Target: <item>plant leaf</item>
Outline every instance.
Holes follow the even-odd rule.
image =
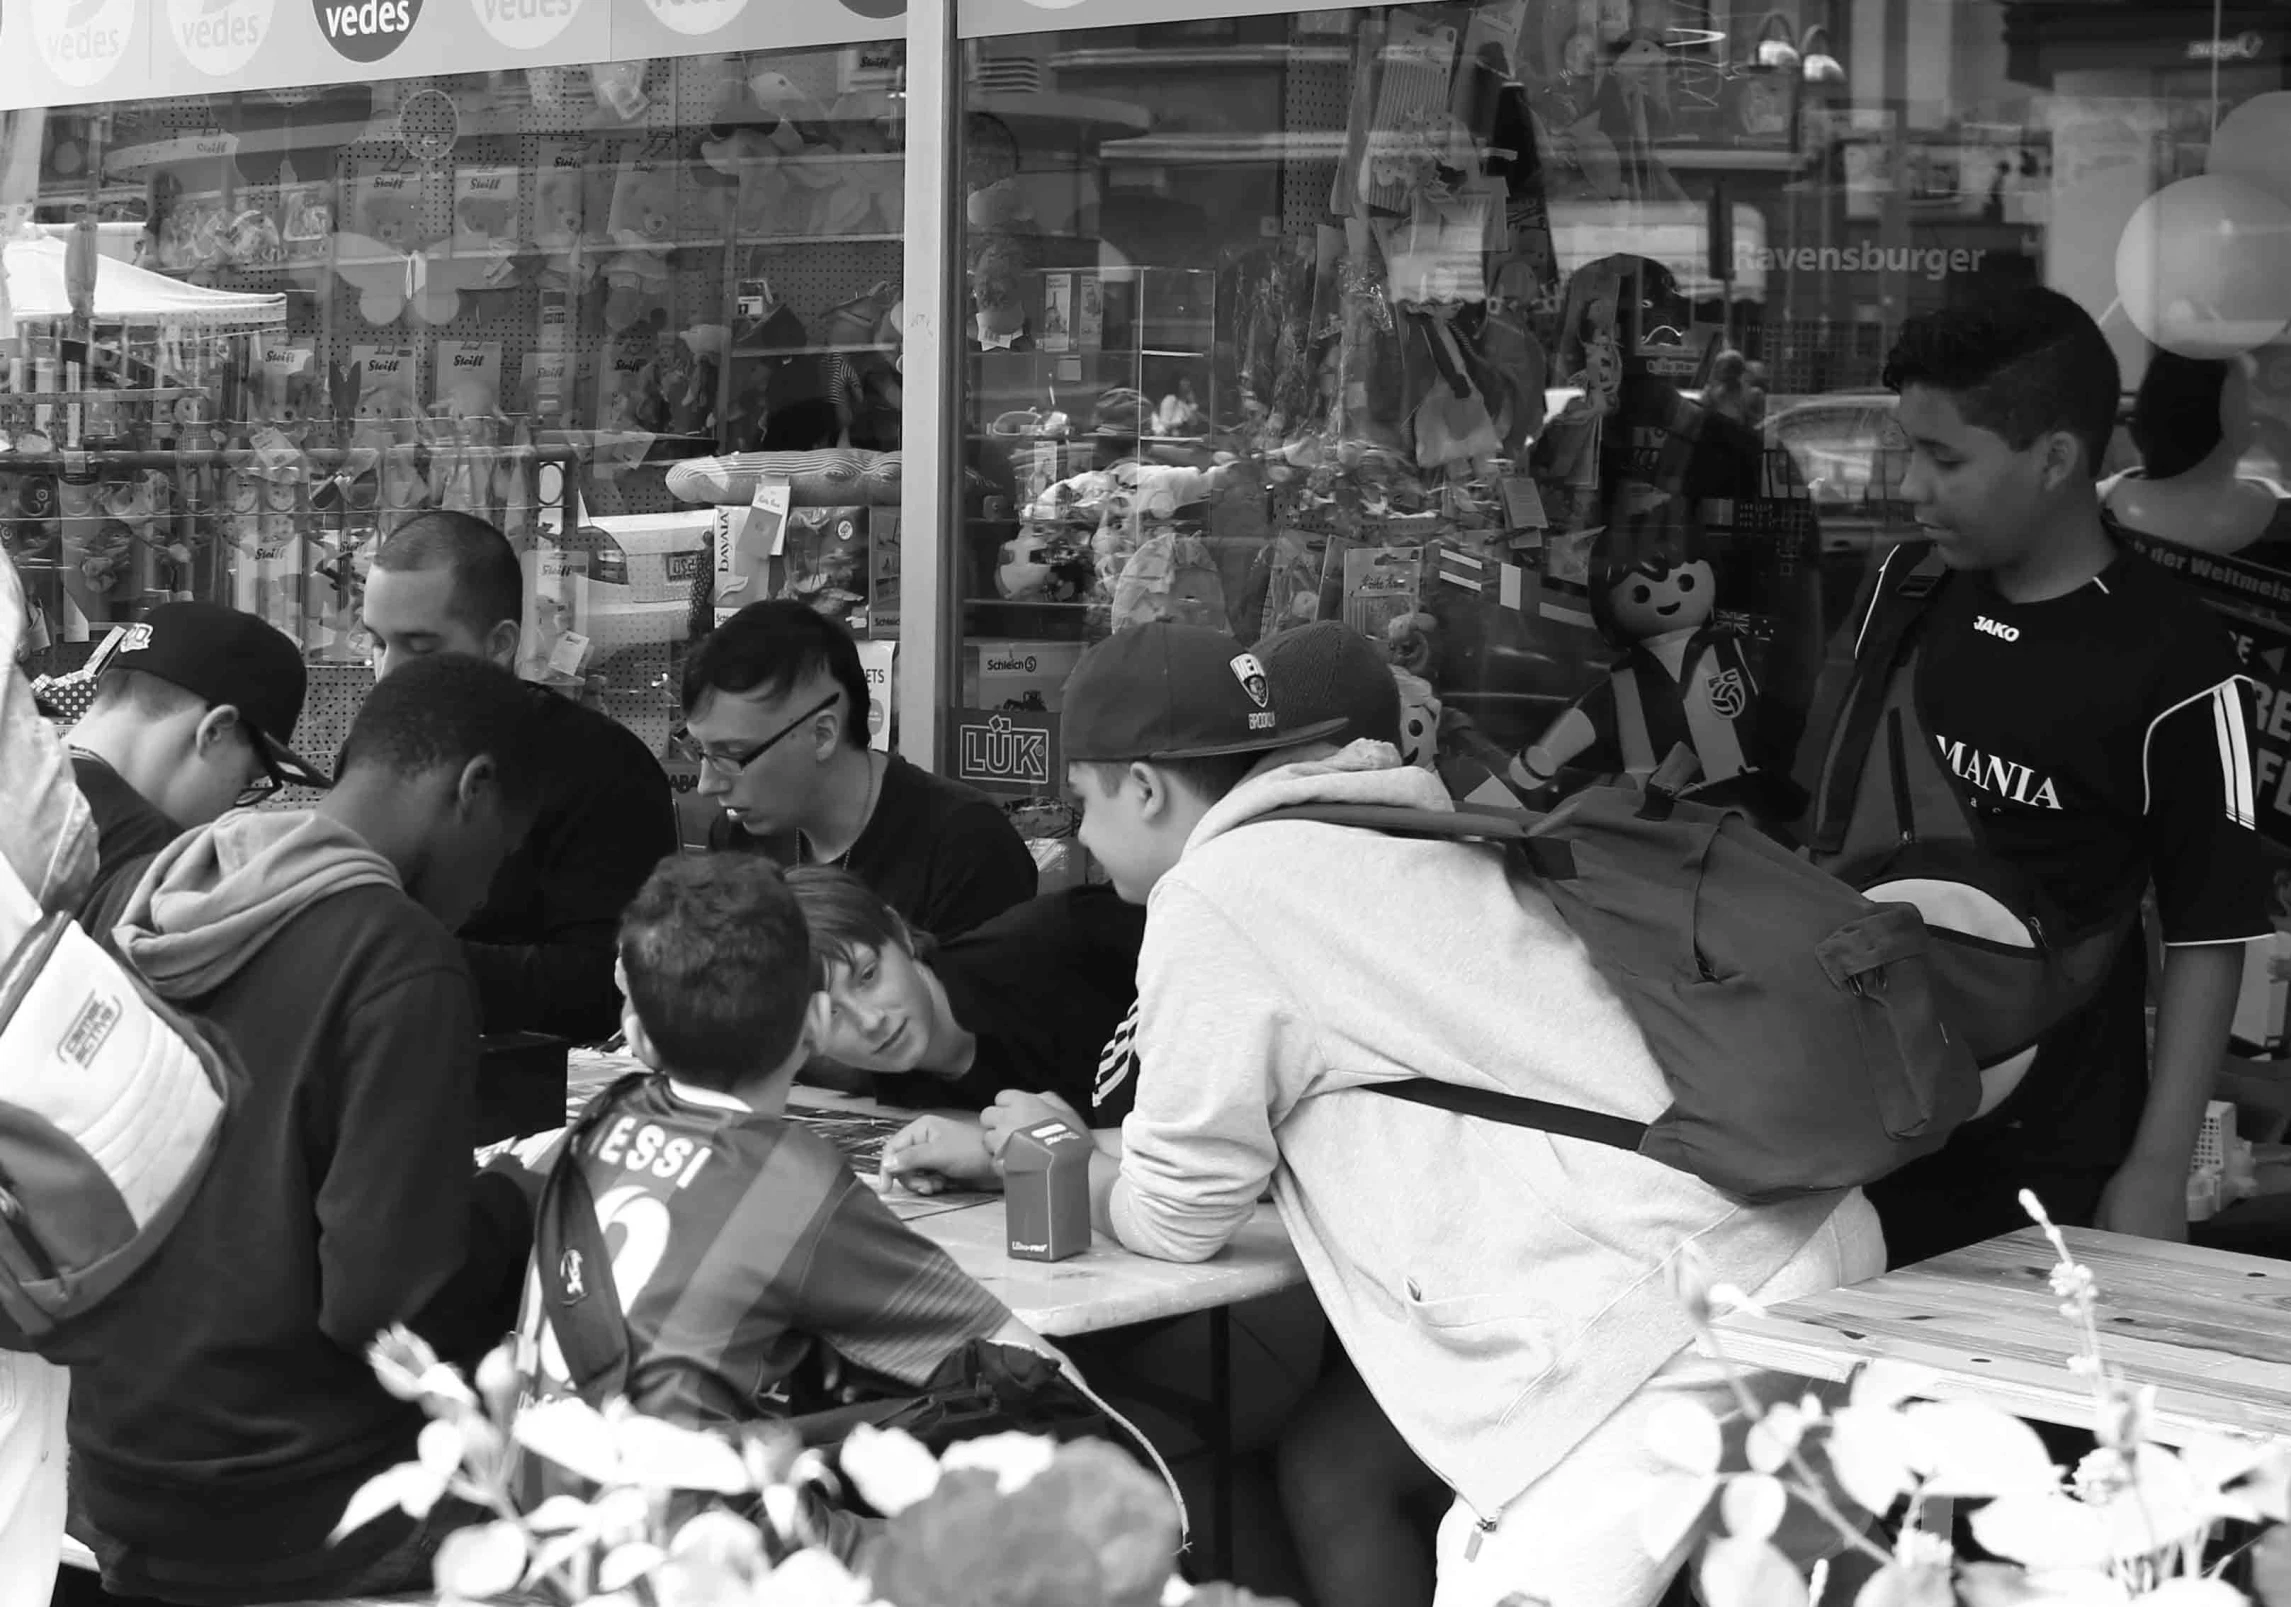
[[[1807,1586],[1785,1556],[1768,1542],[1732,1538],[1715,1540],[1705,1549],[1698,1575],[1706,1607],[1808,1607]]]
[[[1752,1469],[1761,1473],[1772,1474],[1785,1467],[1804,1436],[1807,1421],[1794,1402],[1776,1402],[1748,1430],[1745,1441],[1745,1456]]]
[[[887,1516],[894,1516],[927,1497],[938,1487],[939,1467],[929,1451],[905,1431],[861,1424],[845,1439],[840,1462],[844,1472],[868,1504]]]
[[[748,1471],[739,1452],[722,1437],[647,1417],[631,1416],[615,1425],[622,1481],[650,1489],[700,1491],[725,1494],[743,1493],[751,1487]]]
[[[1768,1474],[1749,1473],[1727,1479],[1720,1501],[1721,1517],[1729,1534],[1737,1539],[1771,1540],[1787,1511],[1789,1496],[1780,1481]]]
[[[589,1524],[593,1517],[591,1503],[569,1494],[559,1494],[547,1498],[524,1517],[525,1525],[530,1531],[546,1534],[577,1530]]]
[[[2263,1607],[2291,1607],[2291,1528],[2278,1527],[2266,1531],[2253,1548],[2251,1556],[2251,1577],[2256,1595]]]
[[[403,1509],[403,1500],[410,1487],[410,1478],[424,1477],[424,1470],[420,1463],[400,1463],[371,1477],[353,1495],[329,1539],[337,1541],[386,1513]]]
[[[806,1607],[865,1607],[873,1594],[867,1582],[856,1577],[829,1550],[807,1549],[791,1553],[772,1571],[768,1590],[758,1599],[802,1603]]]
[[[1882,1516],[1914,1481],[1912,1465],[1918,1454],[1915,1438],[1896,1412],[1888,1408],[1856,1405],[1839,1409],[1833,1416],[1824,1446],[1832,1469],[1845,1493],[1865,1511]]]
[[[2034,1571],[2105,1570],[2115,1553],[2108,1526],[2098,1511],[2059,1492],[2032,1492],[2002,1497],[1980,1507],[1968,1519],[1973,1533],[1984,1549]]]
[[[2060,1476],[2032,1428],[2004,1412],[1975,1402],[1923,1402],[1904,1408],[1899,1416],[1933,1456],[1925,1493],[1937,1497],[1989,1497],[2059,1489]]]
[[[553,1570],[589,1549],[593,1542],[589,1535],[580,1531],[571,1531],[550,1537],[535,1549],[522,1581],[525,1587],[530,1588]]]
[[[518,1524],[504,1519],[456,1530],[446,1537],[434,1559],[434,1580],[441,1594],[482,1599],[506,1593],[518,1586],[529,1558],[527,1536]]]
[[[1949,1567],[1933,1562],[1906,1564],[1897,1561],[1890,1564],[1869,1579],[1857,1594],[1855,1607],[1954,1607],[1956,1596]]]
[[[1661,1403],[1649,1414],[1645,1427],[1645,1442],[1649,1450],[1670,1468],[1689,1475],[1706,1476],[1717,1473],[1722,1455],[1722,1432],[1716,1417],[1699,1401],[1675,1397]]]
[[[1678,1555],[1704,1517],[1719,1483],[1713,1475],[1665,1474],[1654,1479],[1638,1513],[1638,1538],[1645,1555],[1659,1563],[1666,1563]]]
[[[634,1541],[615,1547],[602,1561],[598,1569],[597,1582],[599,1589],[608,1592],[621,1590],[646,1578],[666,1560],[667,1553],[658,1545],[645,1541]]]
[[[1007,1432],[956,1442],[943,1453],[939,1462],[942,1474],[963,1469],[975,1469],[995,1473],[998,1493],[1010,1496],[1051,1466],[1058,1445],[1049,1437],[1018,1432]]]
[[[419,1464],[434,1477],[442,1481],[450,1477],[462,1464],[465,1446],[463,1436],[457,1423],[445,1420],[432,1420],[423,1427],[417,1439],[417,1456]]]
[[[1928,1395],[1938,1378],[1930,1369],[1883,1357],[1866,1362],[1855,1372],[1849,1397],[1852,1407],[1890,1409],[1909,1399]]]
[[[2168,1579],[2139,1598],[2143,1607],[2246,1607],[2246,1597],[2217,1577],[2183,1575]]]
[[[600,1413],[576,1397],[570,1396],[532,1406],[519,1414],[512,1428],[513,1437],[521,1447],[580,1477],[602,1485],[622,1482],[613,1430]]]
[[[768,1563],[763,1537],[752,1522],[719,1507],[696,1514],[679,1527],[669,1546],[672,1557],[702,1561],[750,1577],[766,1571]]]

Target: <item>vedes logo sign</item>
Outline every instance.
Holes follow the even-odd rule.
[[[663,24],[680,33],[695,35],[712,33],[737,19],[745,9],[748,0],[647,0],[650,9]]]
[[[275,0],[167,0],[168,29],[184,58],[196,69],[211,76],[229,75],[245,67],[264,43],[273,18]]]
[[[328,42],[345,58],[362,63],[378,62],[394,52],[404,41],[420,16],[423,0],[312,0],[314,13]]]
[[[32,9],[35,45],[51,73],[64,84],[85,88],[99,83],[113,71],[125,53],[135,14],[135,0],[37,0]]]
[[[556,38],[579,12],[584,0],[471,0],[471,5],[490,34],[503,45],[520,50],[540,49]]]

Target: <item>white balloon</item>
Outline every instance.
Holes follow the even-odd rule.
[[[2239,179],[2291,205],[2291,91],[2278,90],[2259,94],[2228,113],[2215,129],[2206,162],[2206,175]]]
[[[2241,179],[2209,174],[2172,183],[2145,200],[2122,229],[2116,257],[2117,292],[2127,315],[2140,332],[2161,347],[2192,358],[2222,358],[2263,345],[2291,326],[2291,206]]]

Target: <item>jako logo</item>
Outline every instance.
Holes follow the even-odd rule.
[[[580,11],[583,0],[471,0],[472,8],[493,38],[512,49],[531,50],[546,46],[558,36]]]
[[[2019,628],[2006,625],[1985,616],[1978,616],[1976,622],[1975,629],[2009,643],[2017,641],[2022,633]]]
[[[312,0],[314,12],[329,43],[344,57],[362,63],[378,62],[394,52],[411,32],[421,13],[423,0]]]
[[[33,7],[33,30],[37,47],[50,72],[61,82],[79,89],[95,85],[108,76],[122,59],[135,18],[135,0],[48,0]]]
[[[196,69],[213,77],[237,73],[254,57],[267,36],[273,17],[275,0],[167,0],[168,28],[184,59]]]
[[[736,20],[746,7],[747,0],[647,0],[650,9],[663,24],[680,33],[695,35],[712,33]]]

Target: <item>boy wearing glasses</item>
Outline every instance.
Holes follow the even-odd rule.
[[[961,934],[1035,895],[1038,871],[1029,850],[1000,808],[984,794],[869,747],[867,683],[854,640],[843,626],[798,601],[750,604],[700,641],[687,660],[682,693],[688,729],[703,758],[697,791],[724,811],[710,829],[709,846],[767,853],[784,866],[825,863],[849,870],[911,926],[941,939]]]
[[[210,823],[233,807],[257,803],[287,783],[325,790],[329,777],[287,747],[305,700],[306,672],[300,653],[287,637],[256,616],[208,602],[164,603],[127,631],[100,668],[95,701],[68,737],[76,780],[91,809],[98,831],[98,889],[122,863],[156,852],[187,830]]]

